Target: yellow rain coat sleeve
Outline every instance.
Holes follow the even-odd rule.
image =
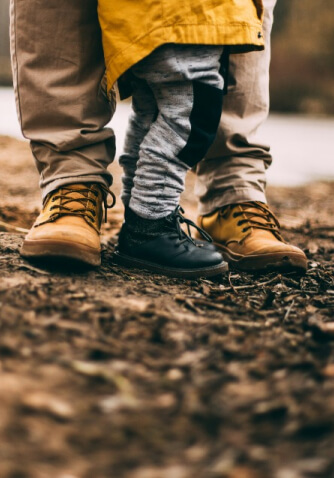
[[[263,49],[262,18],[263,13],[262,0],[114,0],[98,0],[98,10],[102,33],[107,71],[108,85],[109,90],[118,78],[133,65],[148,55],[156,48],[166,43],[191,44],[229,45],[243,51],[258,49]]]

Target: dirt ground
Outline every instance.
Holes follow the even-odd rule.
[[[281,219],[284,236],[305,250],[310,261],[307,275],[285,274],[249,275],[236,272],[214,280],[182,281],[119,268],[112,262],[113,239],[123,217],[119,204],[110,214],[103,236],[103,261],[101,269],[69,271],[36,267],[20,258],[18,251],[25,229],[29,227],[39,208],[38,180],[27,144],[0,136],[0,439],[0,478],[334,478],[334,243],[334,183],[318,183],[297,189],[273,188],[268,191],[270,203]],[[190,216],[196,217],[191,175],[183,201]],[[115,191],[119,190],[119,181],[115,181]]]

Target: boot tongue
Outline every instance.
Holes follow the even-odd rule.
[[[248,223],[249,227],[250,227],[262,230],[263,235],[268,236],[274,235],[279,240],[283,241],[278,229],[279,225],[275,223],[274,215],[273,217],[268,209],[267,211],[266,205],[261,203],[250,203],[249,205],[243,204],[240,205],[240,209],[243,213],[243,217]],[[265,225],[267,228],[261,228],[261,224]],[[272,228],[269,226],[272,225]]]
[[[261,224],[267,224],[271,222],[268,218],[267,212],[263,212],[265,208],[263,209],[259,207],[240,205],[240,210],[243,214],[243,217],[248,220],[253,219],[257,222]]]
[[[60,191],[61,198],[60,203],[62,206],[65,202],[65,206],[73,210],[84,210],[87,205],[87,201],[84,200],[84,198],[88,198],[91,191],[91,184],[71,184],[70,186],[61,188]]]

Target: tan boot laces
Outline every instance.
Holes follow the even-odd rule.
[[[99,232],[99,228],[95,226],[96,216],[96,209],[98,205],[98,191],[95,190],[88,185],[84,188],[73,185],[63,186],[54,193],[51,200],[52,203],[60,199],[60,203],[50,207],[49,211],[53,211],[48,219],[35,225],[37,227],[47,223],[53,222],[61,217],[70,215],[72,216],[83,217],[89,225]],[[104,221],[107,222],[107,210],[113,208],[116,202],[116,198],[113,192],[102,184],[97,185],[102,191],[102,195],[105,215],[104,216]],[[68,206],[71,203],[79,203],[82,207],[77,208]],[[70,196],[74,193],[80,194],[81,197],[74,198]],[[107,199],[109,195],[112,197],[112,203],[108,204]],[[88,197],[90,193],[96,197]],[[46,202],[50,199],[50,195],[46,198]]]
[[[255,228],[264,230],[272,232],[278,240],[284,242],[279,230],[280,228],[280,224],[278,220],[274,214],[269,208],[267,204],[259,202],[244,202],[246,203],[231,205],[226,208],[224,208],[220,211],[223,217],[228,210],[228,207],[232,209],[238,206],[242,208],[242,211],[233,211],[233,217],[241,217],[237,224],[240,225],[246,224],[242,231],[245,232],[251,228]]]

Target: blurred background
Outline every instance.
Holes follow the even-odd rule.
[[[275,19],[272,40],[271,88],[271,115],[259,134],[271,145],[275,161],[268,173],[269,182],[277,184],[292,185],[320,179],[334,179],[334,156],[333,152],[334,140],[334,13],[333,0],[278,0],[275,12]],[[8,31],[8,20],[9,0],[0,0],[0,134],[21,137],[16,118],[11,78]],[[121,103],[112,124],[118,137],[118,151],[121,148],[129,105]]]
[[[10,85],[11,83],[10,59],[9,54],[9,44],[8,31],[9,27],[8,23],[9,9],[9,0],[0,0],[0,85]]]

